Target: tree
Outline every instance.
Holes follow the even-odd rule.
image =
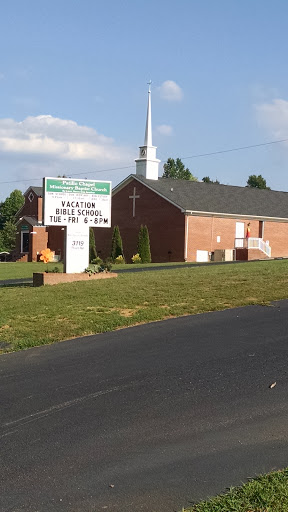
[[[138,239],[138,253],[141,258],[142,263],[151,263],[151,259],[150,242],[148,229],[146,225],[145,226],[141,225],[139,232]]]
[[[251,188],[266,189],[270,190],[270,187],[267,187],[266,182],[266,180],[260,175],[256,176],[254,173],[254,175],[250,175],[247,181],[247,186]]]
[[[123,253],[123,246],[122,239],[120,233],[119,226],[115,225],[114,228],[112,237],[111,256],[112,261],[115,261],[116,258],[121,255],[124,256]]]
[[[4,226],[2,230],[0,232],[0,252],[5,251],[10,252],[15,248],[16,242],[16,233],[17,229],[15,223],[11,221],[7,221]]]
[[[198,181],[198,179],[194,176],[193,175],[187,167],[186,169],[180,158],[177,158],[176,161],[172,158],[168,158],[167,162],[165,163],[163,167],[164,171],[162,177],[165,178],[179,179],[183,180]]]
[[[15,215],[18,211],[23,205],[25,200],[23,195],[20,190],[14,189],[16,190],[12,191],[9,197],[5,199],[5,201],[0,204],[0,230],[3,229],[5,223],[10,221],[14,222]]]
[[[96,248],[94,231],[92,227],[90,227],[89,232],[89,261],[90,263],[95,259],[97,258],[97,253]]]
[[[204,177],[202,178],[202,182],[213,184],[220,184],[220,183],[217,179],[215,180],[211,180],[209,176]]]

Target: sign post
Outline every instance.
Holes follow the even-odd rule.
[[[64,271],[67,273],[78,273],[83,272],[89,263],[89,227],[111,227],[111,182],[98,181],[94,180],[85,180],[65,178],[44,178],[43,188],[44,192],[43,201],[43,213],[44,225],[61,226],[66,226],[65,241],[65,248]]]

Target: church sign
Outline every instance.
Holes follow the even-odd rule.
[[[111,227],[111,182],[81,179],[61,178],[46,178],[44,180],[44,199],[43,204],[44,214],[43,216],[45,225],[56,225],[60,226],[79,225],[86,225],[90,227]]]
[[[111,182],[81,179],[61,178],[51,178],[45,177],[43,183],[43,215],[44,225],[49,226],[63,226],[65,239],[64,258],[64,272],[69,273],[79,273],[84,271],[89,265],[89,227],[111,227]]]

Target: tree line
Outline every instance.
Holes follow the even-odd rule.
[[[17,227],[16,226],[16,214],[24,204],[24,196],[20,190],[15,189],[4,201],[0,203],[0,252],[11,252],[15,248]]]
[[[190,170],[185,166],[180,158],[178,158],[175,160],[172,158],[168,158],[167,162],[163,166],[163,171],[162,178],[169,178],[176,179],[193,181],[198,182],[198,178],[192,174]],[[246,186],[251,188],[266,189],[270,190],[270,187],[267,187],[266,180],[260,175],[253,174],[249,176],[247,181]],[[201,181],[206,183],[215,184],[220,184],[219,179],[213,180],[208,176],[204,176]]]

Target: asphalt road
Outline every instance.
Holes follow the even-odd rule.
[[[257,474],[286,466],[288,462],[288,403],[287,399],[288,301],[283,301],[268,307],[256,306],[168,320],[6,355],[0,356],[1,442],[0,512],[36,511],[41,512],[63,511],[160,512],[178,510],[209,495],[224,491],[227,486],[236,485]],[[276,381],[276,386],[270,389],[269,385]]]

